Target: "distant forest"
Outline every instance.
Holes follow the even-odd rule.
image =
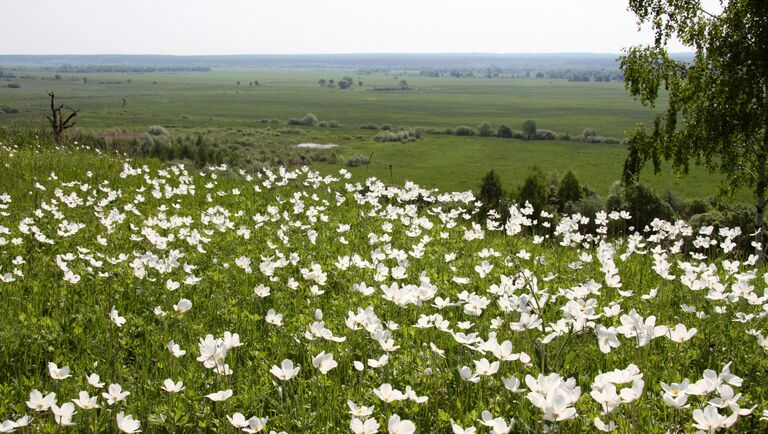
[[[0,65],[7,67],[41,67],[64,72],[103,72],[98,68],[107,68],[102,71],[116,72],[194,71],[215,68],[250,68],[255,67],[298,68],[383,69],[405,68],[410,69],[461,68],[496,68],[519,71],[576,70],[618,70],[617,54],[570,53],[566,54],[449,54],[334,54],[312,55],[245,55],[201,56],[139,55],[0,55]],[[691,57],[681,53],[680,58]]]

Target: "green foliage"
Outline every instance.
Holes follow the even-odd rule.
[[[482,219],[486,218],[490,210],[495,210],[499,213],[504,193],[500,177],[492,168],[482,179],[478,196],[478,200],[483,203],[480,207],[480,218]]]
[[[530,140],[536,138],[536,131],[537,133],[536,122],[533,120],[525,120],[522,125],[522,134],[525,139]]]
[[[650,160],[657,173],[663,161],[671,161],[673,169],[682,174],[686,174],[692,161],[722,173],[721,191],[732,192],[743,186],[753,188],[756,205],[755,218],[758,226],[762,226],[766,191],[766,160],[768,151],[768,8],[765,1],[737,0],[726,2],[721,13],[715,15],[702,9],[700,1],[646,0],[631,0],[630,7],[641,23],[650,23],[655,33],[654,45],[631,47],[620,60],[627,89],[645,105],[654,106],[663,88],[669,92],[669,102],[664,112],[658,115],[650,128],[641,122],[629,136],[629,151],[624,168],[624,181],[629,184],[637,181],[641,168]],[[670,56],[667,50],[668,40],[675,38],[696,50],[692,60],[681,59]],[[758,232],[755,241],[762,242],[762,231]]]
[[[149,135],[156,137],[165,137],[169,136],[169,133],[165,127],[158,125],[155,125],[148,127],[146,131]]]
[[[460,136],[473,136],[477,134],[477,132],[474,128],[467,126],[461,125],[463,126],[459,126],[453,131],[455,131],[455,135]]]
[[[477,130],[478,135],[484,137],[489,137],[493,135],[493,131],[492,127],[490,123],[486,121],[483,121],[478,125]]]
[[[346,160],[346,166],[351,167],[355,167],[366,166],[371,163],[370,162],[368,157],[359,155],[355,155]]]
[[[535,210],[540,211],[547,205],[549,196],[549,183],[546,176],[542,170],[535,166],[531,169],[517,195],[518,202],[522,205],[528,202],[533,206]]]
[[[560,181],[557,193],[557,199],[559,210],[564,210],[568,202],[578,202],[582,197],[582,190],[578,180],[573,172],[569,169]]]
[[[623,201],[621,209],[626,210],[631,214],[632,218],[630,221],[636,230],[642,230],[656,218],[671,221],[676,220],[676,214],[672,207],[657,194],[654,189],[641,183],[637,183],[630,186],[626,186],[623,193]]]
[[[504,138],[512,138],[513,134],[511,128],[504,124],[502,124],[497,128],[496,135],[497,137]]]

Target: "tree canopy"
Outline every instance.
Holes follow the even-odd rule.
[[[666,109],[656,117],[651,127],[640,123],[628,136],[629,154],[625,162],[623,179],[626,184],[635,183],[645,163],[651,160],[655,171],[659,172],[662,161],[669,161],[677,174],[687,174],[691,162],[722,173],[721,193],[731,193],[744,186],[753,189],[755,200],[755,222],[758,229],[764,226],[763,210],[766,204],[766,153],[768,146],[768,7],[766,0],[732,0],[723,3],[721,12],[704,10],[700,0],[629,0],[629,8],[638,17],[638,24],[650,24],[654,31],[653,45],[630,47],[620,59],[627,89],[645,105],[653,107],[664,89],[669,97]],[[693,58],[686,59],[670,55],[667,49],[669,40],[674,37],[695,50]],[[756,249],[762,252],[762,231],[755,238]]]

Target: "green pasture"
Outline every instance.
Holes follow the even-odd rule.
[[[206,72],[170,73],[83,73],[61,74],[61,80],[53,80],[54,71],[14,71],[15,75],[36,77],[11,79],[0,84],[19,83],[20,89],[0,87],[0,105],[17,108],[21,113],[0,115],[0,126],[43,125],[49,101],[45,91],[53,90],[61,102],[80,109],[77,126],[87,130],[121,129],[141,133],[150,125],[160,124],[170,129],[173,136],[202,132],[215,141],[224,136],[232,139],[249,131],[279,130],[290,117],[300,118],[310,111],[321,120],[340,122],[342,128],[301,127],[303,134],[256,134],[255,154],[259,143],[291,145],[308,141],[337,142],[339,156],[373,155],[371,166],[352,169],[353,173],[373,175],[394,183],[409,180],[445,190],[465,190],[477,187],[480,178],[490,168],[498,170],[508,188],[521,183],[528,169],[535,165],[549,172],[562,173],[572,168],[580,180],[604,195],[613,181],[619,179],[626,151],[624,146],[570,142],[547,142],[478,137],[462,137],[427,134],[413,143],[378,143],[372,140],[375,132],[359,129],[360,124],[390,124],[394,126],[445,128],[490,122],[494,128],[503,123],[517,130],[525,119],[535,119],[538,128],[579,136],[585,128],[593,128],[602,136],[621,138],[637,122],[652,120],[653,112],[629,97],[621,82],[578,82],[530,78],[432,78],[419,76],[416,71],[382,72],[370,74],[339,70],[273,69],[225,70]],[[718,178],[694,167],[689,176],[680,180],[669,173],[654,177],[650,172],[643,179],[661,191],[668,189],[684,197],[707,197],[715,194]],[[353,76],[356,84],[349,90],[324,88],[317,83],[320,78],[339,80],[345,76]],[[373,91],[375,87],[395,86],[405,79],[412,91]],[[280,119],[281,123],[267,126],[260,121],[266,118]],[[317,164],[319,171],[337,170],[335,165]],[[260,86],[248,85],[258,79]],[[749,198],[747,191],[738,198]]]

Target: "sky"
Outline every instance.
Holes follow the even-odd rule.
[[[566,53],[571,52],[616,53],[629,46],[652,42],[652,33],[647,29],[638,31],[636,19],[627,9],[628,0],[270,0],[3,0],[0,22],[0,54],[164,54],[187,55],[237,54],[409,53]],[[681,44],[673,43],[670,51],[689,51]],[[718,0],[704,0],[712,5]]]

